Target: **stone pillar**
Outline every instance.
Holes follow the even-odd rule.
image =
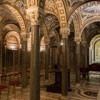
[[[40,51],[39,47],[40,49],[40,45],[39,30],[39,25],[32,25],[32,43],[31,58],[31,62],[30,77],[30,100],[40,100],[40,69],[39,62],[40,64],[39,60],[39,55]]]
[[[48,40],[44,42],[46,42],[45,57],[45,78],[47,81],[48,78],[48,76],[49,72],[48,74],[49,69],[48,71],[49,67],[50,61],[49,63],[50,59],[49,60],[50,56],[50,53],[49,40]]]
[[[85,67],[89,66],[88,65],[88,57],[87,59],[88,55],[87,49],[88,51],[87,46],[85,46],[84,50],[85,48]]]
[[[0,74],[2,74],[2,40],[0,43]]]
[[[6,54],[7,56],[6,51],[7,51],[6,48],[7,50],[6,46],[5,44],[5,65],[4,63],[6,69],[6,61],[7,63],[6,58]]]
[[[68,57],[67,52],[68,54],[68,47],[67,49],[68,45],[68,37],[67,36],[63,36],[62,38],[63,42],[63,48],[62,46],[63,52],[63,60],[62,73],[62,94],[63,96],[67,96],[68,94]]]
[[[28,83],[27,74],[27,40],[25,39],[23,39],[22,44],[22,88],[26,88]]]
[[[89,64],[89,45],[87,45],[87,68]]]
[[[87,53],[87,47],[85,43],[84,48],[84,53],[85,63],[85,67],[87,67],[87,56],[88,58]]]
[[[76,83],[79,84],[80,82],[80,59],[83,59],[79,57],[82,56],[80,54],[80,41],[76,41]]]
[[[52,66],[52,48],[50,46],[50,69]]]
[[[86,41],[84,41],[83,44],[84,56],[84,66],[87,67],[88,65],[88,49]]]
[[[60,64],[60,54],[61,56],[60,51],[60,45],[57,49],[57,59],[58,69],[62,68],[61,67]]]
[[[30,100],[40,100],[40,63],[39,59],[40,57],[39,58],[40,52],[40,39],[39,35],[40,37],[39,30],[39,8],[37,7],[29,7],[31,8],[27,9],[27,14],[30,18],[31,22],[31,36],[32,34],[31,41],[31,59],[30,74]]]
[[[15,50],[12,50],[13,56],[13,73],[15,73]]]
[[[21,53],[20,52],[20,48],[18,48],[18,69],[19,73],[21,70],[20,61],[20,57]]]

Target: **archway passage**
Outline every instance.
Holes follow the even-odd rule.
[[[89,57],[90,63],[89,61],[90,64],[95,63],[100,63],[100,35],[96,35],[91,41],[90,44],[89,53]]]

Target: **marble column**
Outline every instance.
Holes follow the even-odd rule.
[[[58,47],[57,50],[57,59],[58,69],[60,69],[61,68],[60,63],[60,47]]]
[[[76,83],[79,84],[80,82],[80,58],[81,60],[80,55],[81,57],[80,52],[80,42],[76,42]]]
[[[52,48],[50,46],[50,69],[52,66]]]
[[[84,50],[85,48],[85,67],[89,66],[88,65],[87,60],[88,62],[88,57],[87,59],[88,56],[87,49],[88,51],[87,46],[85,46]]]
[[[27,73],[27,40],[26,39],[24,40],[23,38],[22,45],[22,88],[26,88],[28,84]]]
[[[39,58],[40,52],[40,45],[39,30],[39,25],[32,25],[31,28],[32,32],[31,30],[32,34],[32,38],[31,43],[32,43],[31,48],[32,46],[31,53],[31,62],[30,77],[30,100],[40,100],[40,69],[39,62],[40,64],[39,60],[40,56]]]
[[[64,96],[68,95],[68,59],[67,54],[68,50],[67,52],[68,48],[67,50],[68,44],[68,38],[63,38],[63,60],[62,73],[62,95]]]
[[[49,75],[47,74],[49,74],[48,72],[49,70],[48,71],[49,67],[49,62],[50,64],[49,59],[50,55],[49,57],[50,51],[49,44],[46,44],[45,57],[45,79],[47,80]]]
[[[88,51],[87,53],[88,50],[86,42],[85,41],[83,45],[84,55],[84,67],[87,67],[88,63],[87,65],[88,59]]]
[[[2,74],[2,40],[0,43],[0,74]]]
[[[19,73],[21,70],[20,61],[20,57],[21,53],[20,52],[20,48],[18,48],[18,69]]]

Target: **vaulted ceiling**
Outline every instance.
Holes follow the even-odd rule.
[[[58,37],[63,34],[67,34],[68,35],[73,36],[77,39],[81,38],[82,35],[86,29],[89,30],[94,30],[91,28],[99,24],[100,18],[100,2],[95,0],[40,0],[38,3],[37,0],[1,0],[0,3],[0,36],[2,33],[4,37],[9,31],[15,31],[22,37],[26,37],[26,35],[29,37],[31,29],[30,28],[30,23],[31,19],[27,16],[27,12],[26,12],[28,8],[36,7],[39,3],[40,9],[40,19],[42,19],[41,29],[42,37],[44,33],[45,38],[53,36],[51,35],[53,34],[58,34]],[[90,37],[94,36],[95,35],[90,36],[90,34],[88,34],[87,37]],[[98,23],[95,23],[96,22]],[[72,35],[73,34],[75,35]]]

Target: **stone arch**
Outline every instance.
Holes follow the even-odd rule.
[[[100,43],[100,34],[98,35],[97,35],[94,37],[93,38],[90,42],[89,53],[89,57],[90,61],[89,59],[90,64],[96,62],[98,60],[95,59],[96,55],[95,51],[96,53],[95,48],[96,44],[99,40]],[[98,46],[99,48],[100,51],[100,46]],[[100,56],[100,53],[99,54]],[[100,63],[100,60],[99,61]]]
[[[48,13],[45,15],[45,21],[44,19],[43,26],[44,26],[46,31],[43,31],[46,33],[45,36],[49,36],[50,33],[54,30],[55,30],[55,28],[59,27],[58,23],[59,25],[59,21],[55,15]]]
[[[5,39],[6,39],[11,36],[13,36],[17,38],[19,45],[21,43],[20,39],[20,35],[15,31],[10,31],[10,33],[9,31],[5,37]]]
[[[100,22],[100,16],[95,16],[97,17],[93,17],[89,19],[85,22],[84,23],[81,28],[80,31],[81,29],[81,35],[82,33],[86,26],[87,26],[95,22]]]
[[[79,28],[78,36],[81,36],[82,32],[86,26],[94,22],[99,21],[100,17],[100,13],[99,15],[100,11],[100,8],[99,10],[100,6],[100,2],[98,1],[89,1],[91,2],[87,2],[82,5],[81,5],[75,9],[71,15],[68,20],[68,28],[70,31],[70,25],[73,20],[75,20],[76,15],[76,13],[79,21],[78,25],[79,23],[79,27],[76,23],[75,27],[77,28],[78,26]],[[95,11],[90,11],[93,9]]]
[[[45,23],[42,23],[42,27],[41,28],[44,35],[44,37],[48,37],[48,33]]]
[[[55,25],[54,28],[53,26],[49,32],[50,33],[55,29],[58,27],[59,27],[59,25]]]
[[[63,0],[56,0],[56,3],[59,15],[60,21],[60,27],[62,28],[66,28],[67,30],[67,20],[68,16],[67,18],[67,13],[65,9],[65,6]]]
[[[98,35],[97,35],[94,37],[93,38],[90,43],[90,47],[92,48],[92,47],[96,41],[100,40],[100,34]]]
[[[46,8],[46,11],[51,13],[55,15],[58,19],[60,24],[60,28],[66,30],[67,33],[67,20],[68,16],[67,18],[67,13],[64,2],[62,1],[64,0],[56,0],[55,2],[54,0],[54,5],[55,3],[56,7],[55,9],[50,7],[49,6],[47,10]],[[56,13],[54,13],[54,10],[56,9]]]
[[[20,31],[19,27],[14,24],[6,24],[3,28],[3,30],[7,30],[6,29],[10,31],[14,30],[19,33]]]
[[[24,20],[22,16],[18,10],[12,6],[8,4],[1,4],[2,7],[4,7],[10,11],[16,18],[20,26],[21,30],[21,36],[25,36],[26,34],[26,29]]]
[[[15,31],[11,31],[7,33],[4,39],[4,41],[6,45],[6,47],[7,45],[9,49],[16,49],[21,48],[21,42],[20,35]],[[12,41],[11,38],[12,40],[12,36],[15,40]],[[9,42],[9,40],[10,40],[10,41]],[[8,42],[7,43],[7,41],[8,41]],[[17,46],[17,47],[16,48],[16,46]]]

